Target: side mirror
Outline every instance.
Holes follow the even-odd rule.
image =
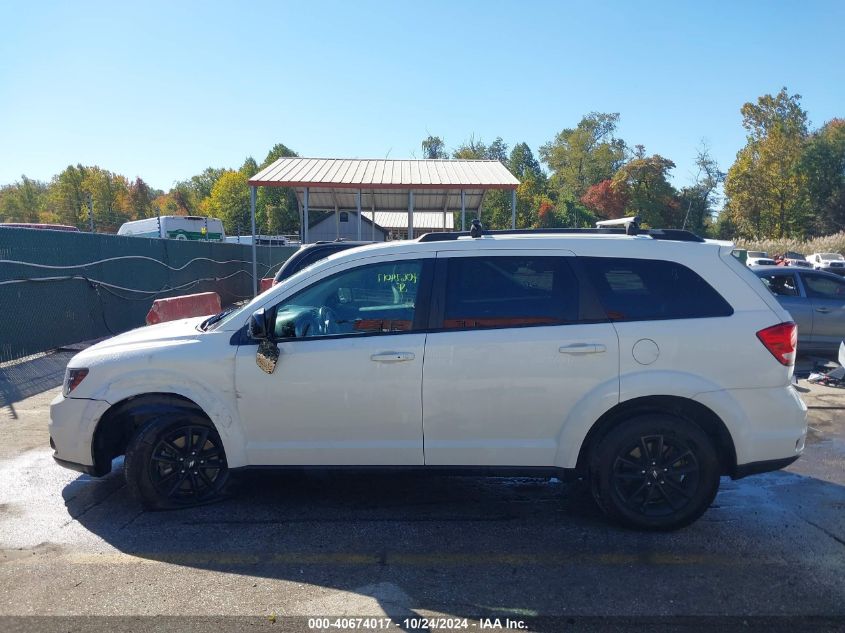
[[[265,340],[269,338],[268,316],[263,308],[252,313],[248,325],[248,334],[251,339],[260,340]]]

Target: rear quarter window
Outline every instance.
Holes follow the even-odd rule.
[[[676,262],[660,260],[590,257],[579,257],[588,276],[608,317],[614,321],[632,321],[723,317],[733,315],[733,309],[719,293],[696,273],[689,268]]]

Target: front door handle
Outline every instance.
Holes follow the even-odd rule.
[[[371,355],[371,361],[386,363],[392,363],[410,361],[415,359],[415,354],[411,352],[384,352]]]
[[[826,313],[824,314],[831,312],[830,308],[824,307],[819,307],[815,309],[817,310],[816,311],[820,313]]]
[[[606,347],[604,344],[596,343],[579,343],[559,347],[559,352],[563,354],[574,355],[579,355],[601,353],[606,352]]]

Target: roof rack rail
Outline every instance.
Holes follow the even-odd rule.
[[[552,229],[520,229],[498,230],[482,230],[479,236],[559,234],[580,235],[623,235],[630,234],[623,228],[556,228]],[[653,229],[643,230],[639,229],[636,234],[653,238],[651,239],[691,242],[705,242],[703,238],[687,230],[673,229]],[[426,233],[419,238],[418,242],[432,242],[456,240],[461,237],[480,237],[467,230],[462,232],[450,232]]]

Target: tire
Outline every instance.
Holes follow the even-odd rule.
[[[699,426],[689,420],[665,414],[648,414],[634,417],[616,426],[602,438],[590,457],[590,481],[593,497],[602,511],[610,518],[626,527],[643,530],[668,531],[684,527],[694,522],[708,509],[718,491],[720,474],[720,466],[713,441]]]
[[[127,447],[124,468],[127,486],[131,495],[147,509],[156,510],[183,508],[207,503],[220,499],[227,481],[229,472],[224,450],[219,435],[208,420],[195,412],[178,410],[148,421],[134,436]]]

